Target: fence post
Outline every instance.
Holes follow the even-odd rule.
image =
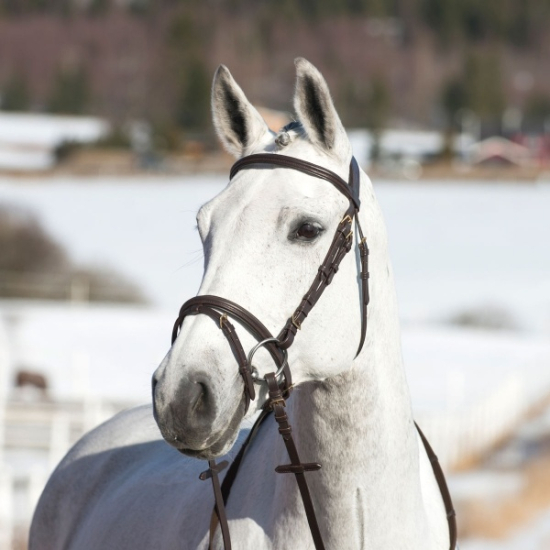
[[[58,412],[54,413],[51,424],[49,458],[49,466],[51,472],[54,469],[69,449],[70,443],[70,417],[68,413],[59,410]]]
[[[0,550],[11,550],[13,541],[14,523],[13,509],[14,507],[14,499],[13,476],[12,469],[5,463],[0,465]]]

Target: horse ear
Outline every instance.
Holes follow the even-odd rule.
[[[211,104],[214,126],[221,142],[228,152],[237,157],[243,156],[248,149],[267,135],[271,135],[269,128],[259,113],[250,103],[242,90],[235,81],[226,66],[220,65],[215,74],[212,89]]]
[[[347,159],[351,154],[351,147],[345,131],[333,103],[327,83],[319,71],[304,58],[296,58],[295,63],[297,72],[296,87],[294,98],[294,107],[299,119],[309,138],[312,143],[330,153],[335,154]]]

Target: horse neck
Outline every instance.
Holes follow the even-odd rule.
[[[379,543],[390,544],[388,537],[401,535],[409,521],[412,529],[423,526],[421,493],[418,466],[418,448],[401,354],[398,314],[393,280],[387,252],[385,229],[379,209],[371,197],[369,211],[361,216],[371,249],[370,262],[370,295],[367,338],[363,350],[346,373],[329,380],[305,385],[297,390],[289,403],[289,412],[302,462],[321,462],[322,470],[308,475],[317,514],[324,529],[327,548],[362,548],[357,541],[370,540],[375,548]],[[366,193],[373,193],[367,186]]]

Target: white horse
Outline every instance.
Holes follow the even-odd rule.
[[[296,388],[287,407],[300,457],[307,462],[321,462],[322,470],[306,474],[326,549],[337,550],[449,550],[449,536],[445,508],[429,462],[414,425],[402,361],[397,305],[383,219],[368,177],[361,172],[361,222],[370,246],[371,298],[367,339],[360,356],[354,358],[361,329],[357,257],[347,253],[336,276],[312,311],[288,354]],[[207,549],[213,500],[210,484],[197,479],[207,463],[184,455],[205,459],[227,455],[238,437],[244,413],[242,380],[225,338],[206,315],[187,316],[177,339],[154,375],[155,417],[167,442],[162,440],[149,405],[119,415],[85,436],[62,461],[48,482],[35,513],[30,536],[30,550],[96,550]],[[222,193],[202,207],[196,219],[205,250],[205,273],[199,293],[226,297],[251,311],[276,335],[314,278],[348,202],[330,183],[291,169],[253,167],[238,173]],[[287,132],[290,139],[277,140],[225,67],[218,68],[213,83],[212,108],[215,127],[225,147],[237,157],[260,152],[283,153],[330,169],[347,181],[352,150],[322,75],[308,61],[298,58],[294,106],[300,123]],[[268,419],[247,453],[226,506],[234,549],[312,549],[313,542],[293,475],[276,475],[274,468],[289,461],[274,422]],[[254,362],[261,373],[275,370],[268,353],[260,349]],[[263,390],[251,405],[246,417],[252,416],[267,399]],[[245,350],[257,342],[236,323]],[[214,540],[214,548],[223,548],[219,531]]]

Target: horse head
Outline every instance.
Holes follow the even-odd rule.
[[[348,204],[346,197],[328,182],[294,170],[265,165],[251,167],[237,172],[223,192],[202,207],[196,218],[204,250],[205,269],[199,295],[213,295],[229,299],[250,311],[276,336],[315,277]],[[244,416],[252,415],[266,400],[266,389],[259,384],[256,398],[247,412],[242,379],[227,340],[210,317],[202,314],[185,317],[176,341],[153,376],[153,396],[155,417],[165,440],[185,454],[201,458],[212,458],[226,453],[234,443]],[[317,69],[304,59],[298,59],[294,106],[298,119],[276,134],[269,129],[259,113],[250,103],[226,67],[220,66],[215,74],[212,90],[212,108],[214,125],[225,148],[237,158],[259,153],[283,154],[310,162],[332,171],[347,182],[352,154],[349,141],[333,104],[327,84]],[[310,314],[289,352],[289,360],[295,385],[320,381],[339,374],[351,367],[357,347],[361,324],[356,254],[348,254],[341,263],[338,274]],[[254,366],[261,375],[277,370],[270,355],[263,347],[254,357]],[[238,321],[233,321],[245,350],[250,350],[257,342]]]

